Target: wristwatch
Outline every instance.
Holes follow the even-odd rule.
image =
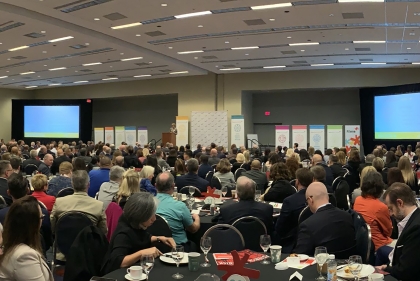
[[[156,238],[158,243],[159,242],[160,244],[161,240],[158,235]]]

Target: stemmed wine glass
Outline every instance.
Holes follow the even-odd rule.
[[[261,194],[261,190],[256,190],[255,193],[255,201],[260,201]]]
[[[359,276],[360,271],[362,270],[363,264],[361,256],[355,255],[351,256],[350,256],[348,260],[348,264],[350,272],[353,274],[354,278],[355,281],[358,281],[359,279],[358,274]]]
[[[203,252],[205,256],[205,263],[201,264],[201,267],[209,267],[211,266],[207,257],[207,255],[210,250],[212,246],[212,242],[211,237],[202,237],[200,241],[200,245],[201,249]]]
[[[315,248],[315,252],[314,256],[316,261],[319,266],[320,270],[320,276],[315,280],[326,280],[322,275],[322,268],[325,262],[327,261],[328,257],[327,248],[325,247],[320,246]]]
[[[149,274],[152,269],[154,265],[154,257],[151,255],[145,255],[147,256],[142,256],[141,261],[141,265],[146,275],[146,280],[148,280],[148,278]]]
[[[271,244],[271,239],[270,235],[265,234],[260,236],[260,245],[264,252],[265,255]],[[263,264],[270,264],[270,260],[269,262],[266,258],[260,263]]]
[[[223,197],[225,197],[227,193],[228,189],[228,187],[227,186],[223,186],[221,189],[221,190]]]
[[[195,187],[191,186],[189,188],[189,193],[191,197],[192,197],[195,192]]]
[[[182,246],[177,245],[176,247],[172,249],[172,257],[175,262],[177,266],[177,268],[179,268],[179,264],[183,258],[184,256],[184,247]],[[178,273],[175,274],[171,276],[175,279],[182,279],[184,276]]]

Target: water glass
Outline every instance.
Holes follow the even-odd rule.
[[[358,274],[359,276],[360,271],[362,270],[363,264],[361,256],[355,255],[351,256],[350,256],[348,260],[348,264],[350,272],[353,274],[355,281],[358,281],[359,279]]]
[[[195,192],[195,187],[190,186],[189,188],[189,192],[190,196],[193,196]]]
[[[179,246],[177,245],[176,247],[172,249],[172,257],[175,262],[177,266],[177,268],[179,268],[179,264],[182,259],[183,259],[184,255],[184,250],[183,246]],[[178,273],[175,274],[171,276],[175,279],[182,279],[184,276]]]
[[[264,252],[265,255],[271,244],[271,239],[270,235],[265,234],[260,236],[260,245]],[[266,258],[260,263],[263,264],[270,264],[270,260],[269,262]]]
[[[210,250],[212,246],[212,242],[211,237],[202,237],[200,241],[200,246],[202,251],[203,251],[205,259],[205,263],[201,264],[201,267],[209,267],[211,266],[207,257],[207,255]]]
[[[260,201],[261,194],[261,190],[256,190],[255,193],[255,201]]]
[[[146,280],[148,280],[148,278],[149,274],[152,269],[154,265],[154,257],[151,255],[145,255],[147,256],[142,256],[140,263],[146,275]]]
[[[325,262],[327,261],[328,257],[327,248],[325,247],[316,247],[314,256],[316,261],[320,268],[322,268]],[[322,275],[322,269],[320,272],[320,276],[315,280],[321,281],[326,280]]]
[[[228,187],[227,186],[223,186],[221,189],[221,190],[223,197],[225,197],[228,191]]]

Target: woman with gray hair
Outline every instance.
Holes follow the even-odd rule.
[[[157,208],[155,199],[152,194],[144,192],[136,193],[130,196],[125,205],[123,213],[120,218],[117,226],[112,236],[102,269],[102,273],[106,274],[120,268],[126,268],[131,266],[139,261],[144,256],[150,255],[156,257],[162,254],[156,247],[151,247],[153,242],[161,242],[173,248],[176,246],[174,239],[170,237],[156,236],[151,236],[146,230],[156,220],[155,213]]]

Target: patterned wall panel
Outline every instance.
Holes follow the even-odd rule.
[[[197,111],[193,111],[191,115],[191,141],[192,148],[195,148],[198,143],[204,146],[208,146],[213,142],[224,147],[228,147],[228,122],[227,111],[209,111],[203,112]]]

